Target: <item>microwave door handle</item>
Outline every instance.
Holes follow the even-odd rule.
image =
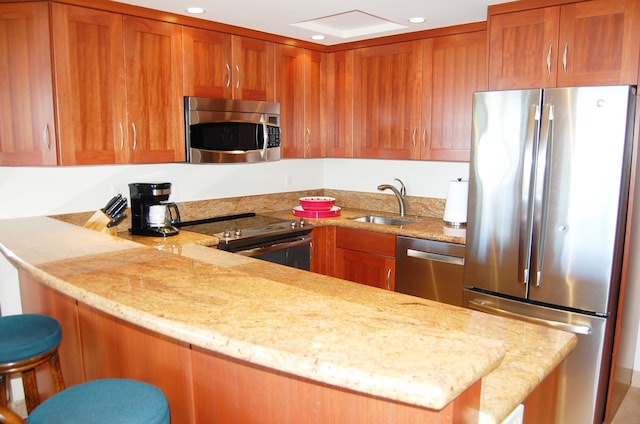
[[[262,159],[265,160],[267,159],[267,155],[268,139],[268,128],[267,124],[264,122],[262,123],[263,129],[263,146],[262,150],[260,154]]]

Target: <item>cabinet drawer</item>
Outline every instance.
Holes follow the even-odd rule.
[[[395,234],[381,233],[369,231],[338,227],[336,230],[336,247],[382,255],[391,257],[395,257]]]

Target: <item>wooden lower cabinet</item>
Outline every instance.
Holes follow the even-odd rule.
[[[395,234],[389,234],[338,227],[336,231],[335,242],[335,271],[333,275],[339,278],[389,290],[394,290],[395,274]]]
[[[452,423],[477,422],[481,390],[481,380],[475,383],[452,402],[439,411],[430,410],[367,395],[316,382],[238,360],[193,346],[150,331],[97,310],[44,285],[25,272],[19,272],[23,313],[45,313],[61,321],[63,332],[60,358],[67,387],[97,378],[130,378],[148,382],[157,386],[163,391],[169,401],[172,423],[186,424],[245,423],[289,423],[406,422]],[[49,372],[44,368],[38,375],[39,379]],[[47,384],[39,384],[42,390]]]

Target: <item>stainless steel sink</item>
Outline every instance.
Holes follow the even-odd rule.
[[[370,215],[361,216],[350,218],[348,219],[360,222],[379,224],[383,225],[400,226],[417,222],[418,221],[410,219],[402,218],[371,215]]]

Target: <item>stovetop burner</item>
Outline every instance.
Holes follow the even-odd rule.
[[[312,228],[301,225],[301,221],[289,221],[277,218],[260,215],[253,213],[238,214],[183,222],[177,225],[182,229],[198,233],[216,236],[219,240],[218,248],[224,250],[231,250],[241,248],[248,248],[308,234]]]

